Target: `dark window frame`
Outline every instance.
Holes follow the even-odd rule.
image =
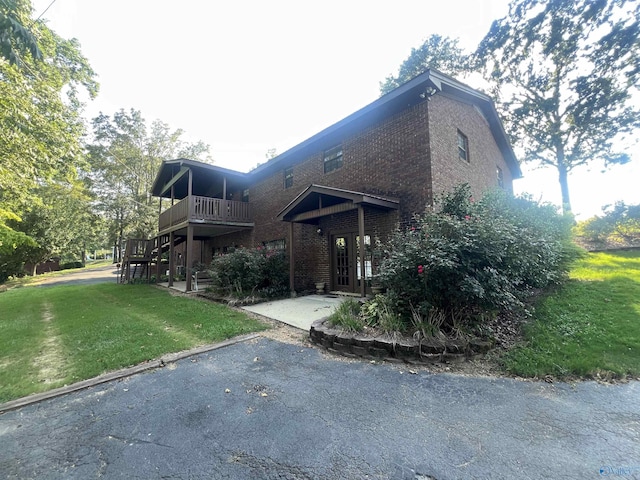
[[[338,145],[324,151],[323,158],[323,165],[324,173],[327,174],[338,169],[342,168],[343,164],[343,150],[342,145]]]
[[[242,191],[242,202],[244,202],[248,203],[249,201],[249,193],[250,193],[248,188]]]
[[[469,141],[467,136],[462,132],[458,128],[457,133],[457,141],[458,157],[462,160],[470,164],[469,145]]]
[[[284,188],[287,189],[293,186],[293,167],[287,167],[289,168],[285,168],[283,173],[284,177]]]

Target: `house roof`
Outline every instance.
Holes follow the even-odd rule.
[[[487,95],[433,69],[428,70],[364,107],[249,172],[253,176],[269,175],[275,170],[291,165],[319,151],[329,148],[342,141],[344,137],[356,132],[384,118],[399,112],[424,100],[425,97],[441,92],[461,99],[477,106],[482,112],[489,123],[490,129],[499,148],[502,153],[514,179],[522,176],[520,168],[492,99]]]
[[[334,146],[347,137],[383,119],[421,102],[427,97],[441,92],[475,105],[485,117],[498,147],[502,153],[514,179],[522,177],[520,167],[498,115],[493,100],[487,95],[464,84],[434,69],[430,69],[355,112],[249,172],[244,173],[192,160],[182,158],[163,162],[152,188],[152,195],[168,197],[171,180],[183,169],[182,176],[191,168],[194,172],[194,188],[211,178],[223,176],[235,184],[248,185],[257,179],[266,177],[279,170],[297,163],[318,152]],[[174,179],[174,183],[183,195],[186,182]]]
[[[399,200],[394,198],[380,196],[320,185],[311,184],[291,201],[286,207],[276,215],[279,220],[304,222],[313,220],[322,216],[344,210],[345,204],[347,209],[355,208],[359,205],[366,205],[389,210],[399,209]]]
[[[181,178],[191,169],[194,173],[193,178],[193,186],[195,191],[199,190],[200,183],[205,191],[212,178],[224,176],[236,183],[244,184],[248,184],[249,180],[249,174],[193,160],[181,158],[176,160],[163,161],[154,181],[151,192],[154,196],[170,198],[170,191],[171,181],[174,177],[179,176],[174,182],[176,186],[180,191],[177,195],[180,198],[186,196],[186,192],[182,192],[186,187],[186,182],[180,182]]]

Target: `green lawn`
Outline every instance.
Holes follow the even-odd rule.
[[[66,286],[12,289],[0,294],[0,402],[51,389],[156,358],[166,353],[179,351],[266,328],[263,324],[225,306],[171,295],[167,292],[148,285],[120,285],[107,283],[87,286]]]
[[[571,280],[560,290],[541,301],[537,307],[534,319],[525,329],[525,344],[509,352],[504,359],[507,370],[518,375],[531,376],[541,376],[549,374],[559,376],[592,376],[619,377],[640,375],[640,252],[593,253],[578,261],[570,273]]]

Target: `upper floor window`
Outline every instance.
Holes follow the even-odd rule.
[[[249,189],[244,189],[242,193],[242,202],[249,202]]]
[[[504,178],[502,169],[498,166],[496,167],[497,181],[498,185],[500,188],[504,188]]]
[[[457,138],[458,150],[459,158],[465,161],[469,162],[469,150],[468,139],[459,129],[457,132]]]
[[[285,189],[289,188],[293,186],[293,167],[288,167],[290,168],[285,168],[284,173],[284,187]]]
[[[327,150],[324,153],[324,172],[325,174],[337,169],[341,168],[343,164],[343,157],[342,146],[340,145]]]

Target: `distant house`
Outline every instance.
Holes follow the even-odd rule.
[[[172,204],[159,217],[159,243],[169,245],[172,271],[181,263],[188,271],[195,262],[209,263],[214,255],[223,254],[234,247],[286,248],[291,260],[291,291],[312,290],[315,282],[324,282],[330,291],[345,291],[365,295],[376,268],[376,238],[384,241],[397,226],[410,224],[414,215],[433,203],[435,196],[465,182],[477,193],[497,187],[512,191],[512,180],[521,176],[521,171],[490,97],[434,70],[429,70],[375,101],[248,173],[243,173],[186,159],[167,161],[162,164],[151,193]],[[186,275],[188,291],[192,288],[190,275]]]

